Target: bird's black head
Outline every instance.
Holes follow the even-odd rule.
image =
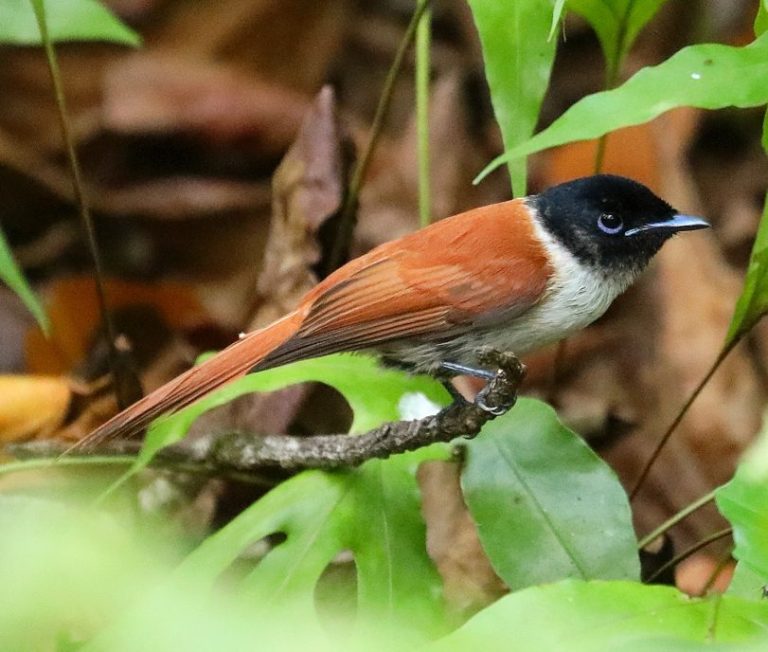
[[[611,175],[596,175],[564,183],[549,189],[530,199],[530,205],[536,209],[545,228],[583,263],[607,272],[624,271],[631,273],[640,271],[658,251],[666,240],[679,231],[705,228],[709,224],[700,218],[682,215],[640,183],[623,177]]]

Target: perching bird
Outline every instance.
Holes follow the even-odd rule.
[[[521,355],[567,336],[595,321],[638,276],[665,242],[678,231],[706,228],[707,221],[679,213],[641,184],[619,176],[597,175],[558,185],[536,195],[469,210],[382,245],[336,270],[304,296],[295,310],[269,326],[247,334],[214,357],[178,376],[97,428],[81,444],[90,445],[111,437],[135,435],[160,415],[176,411],[241,375],[316,356],[345,351],[369,351],[409,371],[443,376],[466,372],[483,375],[477,353],[488,347]]]

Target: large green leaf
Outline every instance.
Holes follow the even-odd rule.
[[[542,101],[547,88],[556,48],[556,40],[548,38],[553,18],[553,4],[551,0],[517,0],[513,1],[483,0],[468,0],[482,45],[486,76],[497,121],[500,127],[505,148],[512,148],[531,137],[536,125]],[[518,197],[526,194],[527,176],[525,160],[507,159],[514,192]]]
[[[49,35],[53,41],[67,41],[90,40],[109,41],[134,46],[140,45],[140,37],[132,30],[119,21],[107,8],[95,0],[47,0],[44,4]],[[1,0],[0,5],[0,42],[19,45],[40,45],[41,37],[33,9],[32,2],[40,3],[44,0]]]
[[[355,557],[358,579],[358,614],[365,623],[374,617],[379,626],[411,624],[413,630],[406,637],[421,639],[441,624],[441,581],[426,551],[426,532],[415,474],[419,463],[426,459],[445,459],[449,454],[447,445],[436,445],[411,453],[368,462],[358,468],[330,473],[309,470],[282,483],[203,544],[180,566],[177,581],[199,595],[211,591],[223,572],[252,544],[271,534],[282,534],[286,539],[271,550],[239,585],[239,591],[249,599],[254,617],[265,618],[279,609],[286,610],[305,627],[318,626],[313,595],[320,577],[336,554],[349,549]],[[332,386],[344,395],[354,412],[354,430],[359,432],[411,414],[408,405],[417,399],[434,409],[449,398],[443,387],[431,379],[380,368],[371,357],[342,354],[297,363],[248,376],[158,424],[152,431],[154,448],[183,434],[199,413],[248,391],[269,391],[302,381],[318,381]]]
[[[706,109],[761,106],[768,102],[768,34],[764,34],[744,48],[715,44],[703,44],[686,47],[659,65],[642,69],[618,88],[587,96],[575,104],[547,128],[525,142],[513,147],[496,159],[478,176],[478,180],[503,163],[523,157],[537,151],[575,141],[593,139],[620,128],[646,122],[671,109],[682,106],[693,106]]]
[[[16,262],[6,240],[2,229],[0,229],[0,279],[8,285],[19,297],[32,314],[43,331],[47,334],[50,328],[50,324],[46,313]]]
[[[716,499],[718,508],[733,526],[735,547],[734,555],[738,560],[736,581],[733,588],[739,595],[756,599],[761,595],[763,586],[768,585],[768,425],[766,425],[757,441],[745,455],[732,480],[717,490]]]
[[[666,0],[568,0],[568,9],[578,13],[590,23],[598,36],[607,64],[610,78],[617,71],[639,32]]]
[[[437,447],[394,457],[385,461],[373,460],[356,469],[336,473],[306,472],[282,484],[207,541],[187,559],[180,569],[180,579],[195,585],[196,589],[211,588],[218,577],[248,546],[270,534],[281,533],[286,539],[268,553],[240,586],[253,605],[253,613],[258,616],[285,609],[307,626],[316,625],[315,588],[324,570],[338,553],[348,549],[354,556],[358,577],[358,615],[366,621],[374,620],[384,626],[413,625],[412,636],[424,636],[440,624],[442,611],[440,578],[426,552],[426,532],[420,509],[421,502],[415,478],[415,469],[421,460],[448,456],[445,447]]]
[[[466,502],[477,525],[481,542],[495,570],[511,589],[572,577],[583,579],[627,579],[639,577],[639,563],[628,500],[613,471],[574,433],[562,425],[551,407],[532,399],[521,399],[514,409],[486,426],[481,436],[466,444],[467,454],[462,483]]]
[[[479,613],[453,634],[427,647],[426,652],[481,650],[485,652],[517,650],[566,650],[574,652],[661,650],[665,651],[701,649],[700,645],[706,643],[748,643],[768,645],[768,603],[747,601],[733,596],[715,596],[705,599],[692,599],[670,587],[648,586],[632,582],[589,582],[569,580],[553,585],[532,587],[507,596]],[[743,649],[729,646],[723,649]]]

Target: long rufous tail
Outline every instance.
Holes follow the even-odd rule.
[[[261,330],[249,333],[202,364],[190,369],[149,394],[112,418],[77,443],[73,448],[89,447],[117,436],[125,438],[137,434],[162,414],[175,412],[230,381],[247,373],[275,349],[293,336],[302,322],[300,315],[295,311]]]

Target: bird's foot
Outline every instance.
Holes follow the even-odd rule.
[[[526,371],[525,367],[513,353],[487,347],[478,352],[478,360],[483,364],[496,366],[497,370],[489,381],[477,394],[475,400],[476,405],[493,416],[500,416],[513,407],[517,400],[517,391]]]
[[[481,364],[496,367],[496,371],[448,362],[443,362],[441,366],[443,370],[453,375],[458,374],[470,375],[485,380],[486,384],[477,394],[474,400],[475,405],[492,416],[499,416],[507,412],[515,403],[517,399],[517,391],[526,371],[525,367],[513,353],[501,351],[487,347],[478,352],[478,360]],[[443,384],[451,395],[455,402],[466,402],[465,398],[448,382]]]

